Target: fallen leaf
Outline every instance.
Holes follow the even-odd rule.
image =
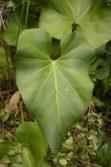
[[[19,108],[17,107],[19,106],[17,106],[19,102],[20,98],[20,92],[18,91],[16,92],[15,92],[11,98],[9,103],[7,105],[6,103],[5,110],[8,112]]]

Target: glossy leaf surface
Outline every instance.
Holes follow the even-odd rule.
[[[65,38],[61,41],[61,53],[60,57],[55,60],[51,60],[52,46],[52,40],[51,36],[47,33],[40,29],[33,29],[29,30],[26,30],[21,33],[18,44],[16,62],[17,76],[16,74],[18,88],[20,89],[22,96],[27,107],[30,112],[40,122],[40,126],[52,149],[56,151],[62,142],[69,129],[74,123],[80,119],[87,109],[91,98],[93,88],[93,84],[89,77],[89,68],[91,61],[94,56],[94,49],[90,46],[88,42],[77,33],[71,33]]]

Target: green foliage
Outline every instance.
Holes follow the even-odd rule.
[[[99,1],[93,0],[66,0],[48,0],[42,11],[41,15],[40,20],[39,26],[43,28],[50,33],[53,37],[61,39],[64,35],[72,31],[72,26],[75,24],[77,28],[76,28],[79,33],[92,45],[95,47],[99,47],[107,42],[111,39],[111,24],[110,20],[111,16],[111,9],[106,6],[104,2],[104,0],[97,0]]]
[[[7,43],[8,44],[14,46],[16,46],[17,42],[17,37],[18,39],[19,34],[24,28],[24,26],[22,22],[21,23],[22,20],[20,18],[20,12],[21,14],[20,10],[18,10],[15,12],[14,13],[10,18],[8,26],[5,31],[4,34],[4,38]]]
[[[36,167],[36,163],[34,158],[30,149],[26,147],[24,147],[23,150],[23,162],[25,167]]]
[[[37,124],[30,122],[26,122],[22,124],[17,128],[16,133],[17,138],[20,143],[24,146],[23,151],[24,166],[27,167],[39,167],[41,164],[43,160],[46,150],[46,142],[38,126],[37,125]]]
[[[16,131],[16,135],[18,142],[14,142],[2,141],[0,143],[0,159],[1,157],[0,164],[10,164],[10,167],[16,167],[17,165],[21,167],[40,167],[43,165],[47,167],[49,167],[47,163],[43,161],[46,151],[46,147],[47,145],[45,140],[37,124],[32,122],[25,122],[18,127]]]
[[[93,78],[96,79],[103,80],[107,78],[109,76],[110,72],[110,68],[108,64],[100,57],[93,63],[93,64],[90,70],[90,72]]]
[[[11,67],[12,63],[9,57],[6,57],[6,55],[5,51],[3,47],[0,47],[0,69],[8,69],[8,62]]]
[[[0,1],[0,20],[0,91],[0,139],[4,140],[0,140],[0,167],[50,167],[43,159],[46,154],[47,148],[46,138],[51,149],[48,154],[47,158],[52,167],[78,167],[76,166],[91,167],[100,165],[103,167],[107,167],[111,166],[111,143],[109,142],[111,138],[110,134],[111,124],[110,117],[111,105],[110,101],[111,93],[111,78],[110,74],[111,60],[111,42],[107,42],[111,39],[111,0],[46,0],[12,0],[8,1]],[[20,91],[18,100],[14,93],[16,90],[15,77],[15,66],[16,66],[16,77],[17,85]],[[83,121],[79,123],[78,122],[87,110],[89,105],[89,112],[83,117]],[[12,67],[11,57],[14,63],[14,61],[16,56],[16,65]],[[20,96],[20,92],[26,106],[26,109]],[[13,11],[12,17],[8,16]],[[9,17],[9,21],[7,25],[7,17]],[[2,29],[5,33],[3,38]],[[15,137],[15,129],[20,124],[16,131]],[[32,123],[31,121],[37,121],[37,123]],[[94,96],[92,96],[94,86]],[[39,23],[40,28],[37,29]],[[27,113],[27,108],[30,113]],[[10,101],[8,99],[12,97]]]
[[[13,149],[14,145],[14,144],[8,141],[0,141],[0,157],[1,157],[6,154],[12,149]]]
[[[31,16],[27,16],[29,15],[29,10],[30,2],[27,1],[27,6],[24,1],[24,5],[22,6],[21,7],[20,3],[18,7],[14,9],[14,13],[10,16],[8,25],[7,26],[4,32],[4,38],[8,45],[15,46],[17,45],[18,38],[20,34],[24,29],[28,28],[32,28],[36,26],[37,28],[37,23],[35,23],[35,19],[30,15]]]
[[[96,158],[95,162],[98,162],[96,163],[105,167],[107,167],[111,165],[111,143],[106,143],[103,145],[102,146],[97,152]]]
[[[0,143],[0,166],[6,167],[10,166],[11,167],[17,166],[17,167],[21,166],[19,167],[24,167],[22,164],[23,159],[22,156],[21,151],[22,153],[22,149],[20,144],[15,142],[11,143],[13,142],[3,141]]]
[[[52,165],[52,167],[64,167],[62,166],[71,167],[75,167],[82,166],[84,167],[89,165],[92,167],[96,165],[96,163],[95,158],[97,153],[100,149],[100,146],[102,146],[103,139],[102,134],[103,126],[103,120],[101,116],[102,115],[97,114],[92,111],[93,112],[89,112],[86,116],[85,114],[84,119],[83,117],[84,122],[82,121],[74,125],[71,130],[67,135],[65,142],[62,145],[57,156],[51,153],[49,154],[51,157],[52,158],[48,157],[49,161]],[[101,140],[102,138],[102,141],[99,140]]]
[[[88,72],[93,56],[94,49],[92,48],[86,40],[76,33],[69,34],[68,36],[61,41],[61,53],[60,57],[55,60],[51,59],[52,45],[51,38],[49,34],[40,29],[33,29],[29,30],[26,30],[20,35],[18,43],[16,62],[17,76],[17,84],[26,105],[31,114],[38,120],[46,138],[51,147],[54,151],[58,149],[62,142],[69,129],[75,122],[79,120],[86,110],[90,101],[92,93],[93,84],[89,77]]]

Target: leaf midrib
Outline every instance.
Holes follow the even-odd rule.
[[[59,101],[57,91],[58,93],[58,88],[56,76],[56,61],[53,65],[54,78],[55,88],[56,98],[57,112],[57,117],[58,123],[57,127],[58,125],[57,131],[58,129],[57,138],[57,142],[61,141],[60,140],[60,135],[59,137],[60,129],[60,114]]]

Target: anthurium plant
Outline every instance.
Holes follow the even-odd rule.
[[[16,83],[28,111],[38,123],[27,122],[23,122],[16,131],[17,142],[21,143],[23,147],[22,152],[23,156],[23,160],[25,167],[40,167],[47,166],[43,159],[44,158],[48,143],[53,152],[57,153],[67,134],[71,127],[80,120],[87,110],[91,100],[93,92],[94,84],[90,76],[91,66],[93,64],[92,68],[96,71],[96,78],[101,79],[108,76],[110,70],[102,58],[96,59],[97,53],[99,49],[107,44],[111,39],[111,8],[102,0],[45,0],[40,10],[40,14],[39,23],[32,25],[29,26],[29,18],[31,1],[22,1],[23,6],[21,14],[19,11],[14,13],[9,20],[9,24],[4,32],[4,38],[7,43],[12,46],[17,46],[15,67],[16,69]],[[5,53],[3,47],[0,48],[1,60]],[[97,66],[102,66],[103,77],[101,73],[101,69],[96,70]],[[3,64],[6,64],[5,59]],[[7,151],[9,151],[11,144]],[[4,143],[0,144],[4,146]]]

